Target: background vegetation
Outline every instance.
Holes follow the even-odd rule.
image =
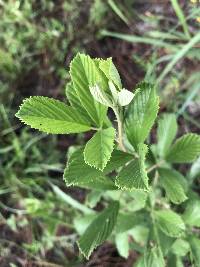
[[[62,175],[70,144],[81,144],[90,137],[86,135],[57,137],[36,132],[23,126],[14,116],[23,98],[32,95],[43,95],[62,99],[65,93],[65,87],[69,77],[68,72],[69,62],[77,51],[86,52],[92,56],[105,58],[112,56],[127,89],[133,90],[135,85],[144,78],[156,84],[159,91],[161,102],[160,112],[165,111],[174,112],[177,116],[180,128],[179,135],[190,131],[200,133],[200,62],[200,5],[198,1],[170,1],[96,0],[90,1],[82,0],[29,0],[19,1],[7,0],[0,2],[0,152],[0,266],[103,266],[132,266],[137,256],[133,251],[127,261],[119,256],[115,247],[107,243],[94,252],[90,261],[85,262],[79,255],[75,244],[77,236],[76,226],[73,222],[74,218],[82,213],[84,208],[83,203],[92,208],[101,209],[101,202],[96,206],[96,201],[92,195],[86,198],[86,192],[77,188],[66,188],[62,179]],[[194,184],[198,193],[200,189],[198,178]],[[154,133],[151,140],[155,140]],[[197,173],[200,168],[197,164]]]

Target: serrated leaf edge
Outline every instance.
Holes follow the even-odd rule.
[[[87,145],[87,142],[83,151],[84,159],[84,160],[86,164],[94,168],[103,172],[103,171],[107,165],[111,158],[113,150],[114,150],[115,140],[116,134],[116,130],[112,127],[114,129],[115,133],[114,138],[112,144],[112,148],[111,153],[107,161],[103,166],[103,168],[99,168],[94,165],[90,163],[86,160],[85,151],[85,149]],[[89,141],[93,138],[94,135],[93,135]],[[105,130],[107,129],[102,129]]]

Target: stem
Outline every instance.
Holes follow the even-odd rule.
[[[150,167],[147,171],[147,173],[149,173],[158,167],[160,167],[164,162],[164,160],[159,161],[157,164],[156,164]]]
[[[126,152],[126,150],[123,143],[123,129],[121,117],[119,111],[117,109],[113,109],[114,112],[117,120],[118,132],[118,140],[119,146],[122,151]]]

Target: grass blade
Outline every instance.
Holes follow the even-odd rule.
[[[185,34],[188,39],[191,38],[188,28],[186,21],[186,19],[182,10],[177,0],[171,0],[172,5],[177,16],[180,22],[180,23],[182,26]]]

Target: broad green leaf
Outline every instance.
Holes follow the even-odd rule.
[[[89,165],[98,169],[102,171],[106,166],[108,161],[110,160],[112,152],[114,148],[115,131],[116,130],[112,127],[109,128],[100,130],[94,134],[94,135],[87,143],[84,150],[84,156],[85,162]]]
[[[115,184],[120,188],[123,190],[127,190],[140,189],[147,191],[149,190],[147,173],[145,169],[145,156],[148,150],[147,146],[145,144],[142,144],[138,145],[138,151],[139,157],[130,162],[130,163],[121,170],[116,178],[116,180]]]
[[[65,90],[66,96],[71,106],[79,112],[83,118],[91,124],[94,122],[92,120],[86,111],[83,107],[79,99],[77,93],[76,95],[76,91],[73,86],[72,82],[69,82],[67,85]]]
[[[120,256],[125,257],[123,258],[128,258],[129,254],[129,236],[127,232],[123,232],[125,233],[117,233],[115,239],[116,246]]]
[[[99,64],[99,67],[104,73],[108,79],[109,80],[111,80],[118,88],[119,89],[123,88],[122,87],[121,80],[118,72],[115,66],[112,61],[112,58],[109,58],[105,60],[101,60]]]
[[[95,101],[93,97],[90,92],[90,87],[97,84],[105,90],[107,85],[107,78],[100,69],[96,60],[93,59],[86,55],[78,53],[72,61],[70,65],[70,73],[73,85],[80,102],[92,120],[95,126],[101,126],[106,116],[107,108],[101,104]]]
[[[197,238],[193,236],[192,235],[189,239],[190,247],[191,247],[192,257],[194,260],[195,265],[193,266],[197,267],[200,267],[200,252],[199,254],[200,250],[200,239]]]
[[[79,248],[82,254],[88,259],[90,256],[92,252],[96,247],[104,242],[110,235],[111,234],[116,222],[119,208],[119,203],[116,201],[111,203],[108,207],[99,214],[88,227],[84,233],[79,240],[78,243]]]
[[[31,127],[47,133],[60,134],[77,133],[82,132],[89,131],[91,128],[90,124],[72,107],[66,105],[62,102],[51,98],[39,96],[35,96],[24,100],[23,104],[20,107],[20,109],[16,115],[20,120]]]
[[[158,211],[155,211],[155,217],[158,227],[167,235],[171,237],[180,237],[183,233],[185,230],[185,226],[183,221],[180,216],[176,213],[170,210],[162,210]]]
[[[117,189],[115,185],[109,177],[105,177],[105,175],[99,170],[86,164],[84,160],[83,151],[79,150],[73,153],[71,157],[70,162],[66,168],[65,167],[64,175],[63,177],[65,181],[67,186],[71,186],[71,185],[88,188],[103,190],[110,190]]]
[[[134,96],[135,95],[131,92],[125,89],[122,89],[118,94],[118,104],[121,106],[125,106],[129,104],[132,100]]]
[[[174,163],[188,163],[193,161],[197,158],[196,157],[200,155],[200,136],[196,134],[190,133],[191,134],[186,134],[176,140],[176,141],[172,146],[168,152],[166,157],[167,161]]]
[[[180,175],[177,171],[165,168],[161,168],[159,169],[160,179],[160,183],[165,190],[166,192],[166,194],[170,201],[171,201],[176,204],[180,204],[180,203],[185,201],[187,198],[186,193],[185,195],[184,189],[182,185],[179,181],[179,178],[176,178]]]
[[[173,244],[171,250],[171,252],[177,255],[178,256],[183,257],[189,252],[190,248],[189,243],[183,239],[177,239]]]
[[[175,137],[177,133],[177,127],[176,116],[173,114],[164,114],[162,118],[162,119],[159,120],[158,125],[158,129],[157,133],[158,139],[158,152],[161,157],[165,156]]]
[[[187,205],[186,209],[183,215],[184,222],[189,225],[193,226],[200,227],[200,200],[191,200]]]
[[[129,142],[133,145],[135,149],[137,149],[137,145],[144,142],[148,135],[151,129],[156,118],[159,106],[159,100],[155,89],[152,85],[145,83],[141,83],[138,87],[135,95],[133,101],[129,105],[126,112],[125,117],[125,128],[126,132]]]
[[[113,104],[112,103],[110,96],[102,89],[96,84],[96,85],[90,87],[90,91],[92,95],[95,100],[103,105],[107,106],[108,107],[112,107]]]

